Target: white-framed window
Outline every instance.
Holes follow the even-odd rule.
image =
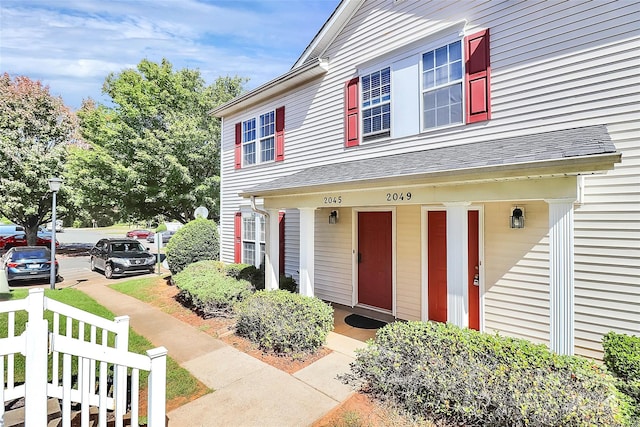
[[[254,213],[243,214],[242,219],[242,262],[246,264],[254,265],[258,267],[264,262],[265,250],[265,217]]]
[[[463,123],[463,81],[464,75],[462,53],[462,42],[458,40],[422,54],[421,66],[422,114],[422,130],[427,130],[439,127]]]
[[[275,157],[275,112],[271,111],[260,116],[260,163],[264,162],[273,161]]]
[[[362,133],[364,141],[381,138],[389,137],[391,130],[391,67],[387,67],[361,76],[362,88]]]
[[[256,163],[256,120],[257,119],[253,118],[242,122],[242,139],[243,161],[244,165],[251,165]]]
[[[252,118],[242,122],[242,141],[243,163],[244,166],[274,161],[275,157],[275,111],[272,111],[262,114],[257,118]]]

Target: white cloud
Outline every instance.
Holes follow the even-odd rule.
[[[339,0],[202,1],[145,0],[129,1],[101,0],[50,1],[40,0],[3,0],[0,6],[0,71],[16,75],[26,75],[49,85],[53,94],[61,94],[66,103],[74,108],[80,107],[81,98],[92,97],[102,101],[100,92],[105,77],[110,73],[134,67],[143,57],[156,62],[166,57],[176,68],[199,68],[208,83],[222,75],[237,75],[251,78],[250,87],[255,87],[287,71],[333,11]]]

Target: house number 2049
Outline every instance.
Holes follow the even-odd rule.
[[[411,192],[402,193],[404,192],[397,193],[393,192],[395,193],[386,193],[386,200],[390,202],[393,201],[407,201],[411,200],[412,196]]]

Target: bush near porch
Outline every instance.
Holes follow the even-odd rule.
[[[580,357],[555,355],[544,346],[522,340],[490,335],[448,324],[429,322],[395,322],[379,330],[375,339],[357,355],[350,374],[343,376],[343,380],[380,399],[390,401],[417,419],[439,420],[458,425],[524,426],[528,425],[571,426],[603,425],[612,426],[632,425],[630,400],[616,390],[614,378],[601,365]]]
[[[228,276],[223,272],[224,266],[218,261],[203,260],[188,265],[180,272],[173,277],[173,281],[180,291],[176,298],[180,302],[194,311],[203,318],[220,317],[233,317],[235,304],[248,297],[254,291],[251,283]]]
[[[333,328],[333,308],[316,297],[308,297],[283,290],[258,291],[237,306],[237,316],[236,333],[258,344],[260,348],[266,351],[295,356],[314,352],[320,348],[326,340],[328,334]]]
[[[607,367],[616,377],[618,389],[630,397],[635,404],[634,415],[640,425],[640,337],[633,335],[620,334],[613,332],[609,332],[603,338],[604,360]]]

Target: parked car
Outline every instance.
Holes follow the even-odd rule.
[[[18,233],[10,236],[0,237],[0,250],[8,250],[14,247],[18,247],[27,246],[27,242],[26,235],[23,231]],[[35,247],[36,246],[51,247],[51,240],[52,236],[50,234],[46,234],[38,233]],[[56,248],[59,247],[59,243],[56,239]]]
[[[63,232],[63,221],[61,220],[56,220],[56,232]],[[48,231],[52,231],[53,229],[52,223],[50,222],[48,223],[47,224],[46,228]]]
[[[2,263],[7,279],[10,284],[15,282],[25,280],[45,279],[50,280],[51,268],[51,253],[48,248],[40,246],[22,246],[20,247],[14,247],[7,251],[2,258]],[[58,261],[55,260],[54,274],[58,277],[59,272],[58,267]]]
[[[153,272],[156,261],[156,257],[138,241],[134,239],[120,239],[106,238],[98,241],[94,247],[90,250],[90,267],[92,271],[102,270],[106,278],[110,278],[135,273],[146,273]]]
[[[152,231],[143,229],[138,229],[134,230],[131,230],[126,233],[126,237],[128,238],[139,239],[147,239],[149,235],[152,235],[153,233]]]
[[[175,233],[175,232],[176,231],[172,230],[161,231],[162,237],[162,241],[163,243],[167,243],[170,239]],[[152,233],[145,239],[149,242],[154,243],[155,241],[155,235],[156,234]]]
[[[2,224],[4,225],[0,225],[0,237],[4,237],[8,236],[13,235],[20,232],[24,232],[24,228],[21,226],[14,224]]]

